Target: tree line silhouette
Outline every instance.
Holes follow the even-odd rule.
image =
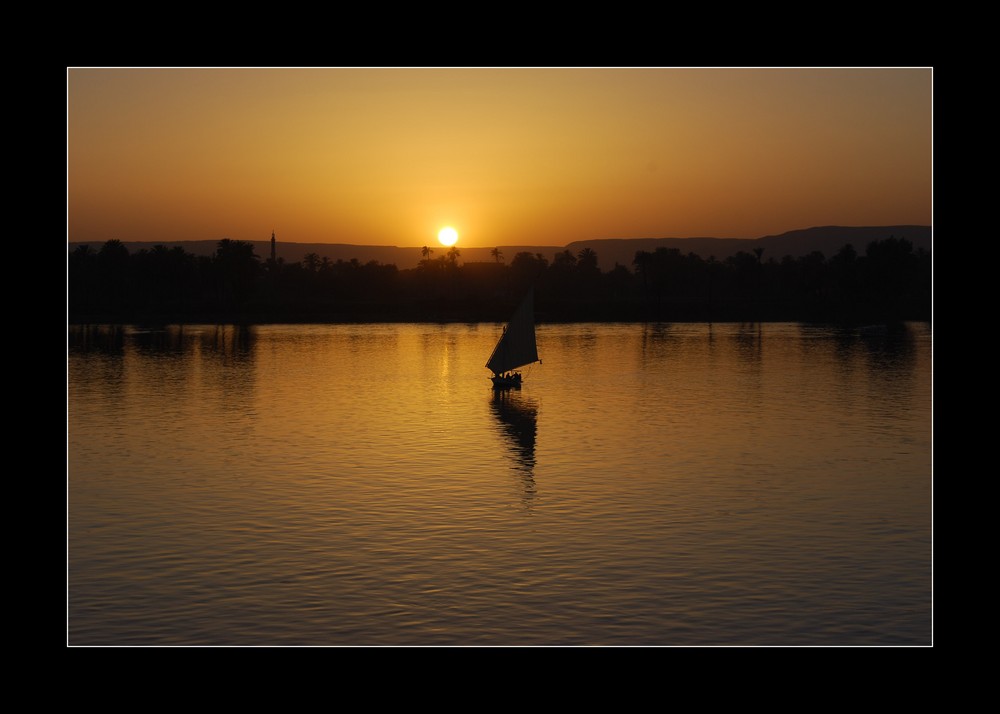
[[[400,269],[394,264],[337,260],[310,253],[297,263],[259,258],[250,242],[222,239],[212,256],[197,256],[182,249],[155,245],[130,254],[120,240],[110,239],[97,249],[79,244],[68,256],[68,314],[71,322],[311,322],[336,321],[503,321],[529,286],[536,288],[536,313],[540,321],[787,321],[867,323],[931,319],[932,302],[932,265],[929,252],[895,236],[868,244],[863,256],[850,244],[828,259],[819,251],[797,258],[767,256],[762,248],[739,252],[721,261],[672,248],[638,251],[631,266],[619,265],[602,273],[593,249],[559,252],[548,258],[539,253],[519,252],[507,260],[499,248],[492,249],[493,262],[459,263],[460,250],[454,246],[441,255],[426,246],[416,267]]]

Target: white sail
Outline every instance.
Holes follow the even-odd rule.
[[[533,290],[530,290],[514,314],[485,366],[495,374],[500,374],[538,361],[535,333],[533,299]]]

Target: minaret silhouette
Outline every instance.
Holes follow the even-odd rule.
[[[276,240],[274,230],[272,230],[271,243],[271,250],[270,259],[272,263],[276,262]]]

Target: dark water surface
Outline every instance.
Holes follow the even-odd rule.
[[[500,332],[499,325],[176,326],[157,331],[107,327],[70,328],[68,364],[68,644],[74,645],[931,645],[931,333],[928,324],[912,323],[897,331],[856,331],[792,324],[546,325],[537,330],[541,364],[530,368],[522,390],[495,397],[484,365]]]

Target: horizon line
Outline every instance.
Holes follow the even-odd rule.
[[[832,224],[811,226],[804,228],[791,229],[778,233],[770,233],[756,237],[713,236],[709,235],[670,236],[610,237],[576,239],[563,245],[532,243],[512,243],[489,245],[474,245],[460,246],[469,249],[491,249],[495,247],[517,247],[524,246],[550,248],[565,247],[572,244],[593,241],[685,240],[743,240],[750,241],[785,235],[790,233],[821,229],[848,229],[912,227],[933,229],[933,224],[907,223],[894,223],[874,225],[850,225]],[[421,245],[402,245],[375,243],[354,243],[337,241],[287,240],[276,238],[277,242],[292,243],[302,245],[336,245],[370,248],[419,249],[432,242]],[[126,239],[117,239],[124,243],[149,243],[153,245],[172,243],[215,242],[227,239],[249,242],[270,242],[270,237],[258,239],[232,238],[228,236],[213,238],[197,238],[172,240]],[[86,239],[71,240],[67,238],[67,244],[89,243],[94,242]],[[115,238],[106,238],[97,242],[105,242]],[[271,232],[277,235],[277,230]],[[436,246],[443,248],[447,246]]]

